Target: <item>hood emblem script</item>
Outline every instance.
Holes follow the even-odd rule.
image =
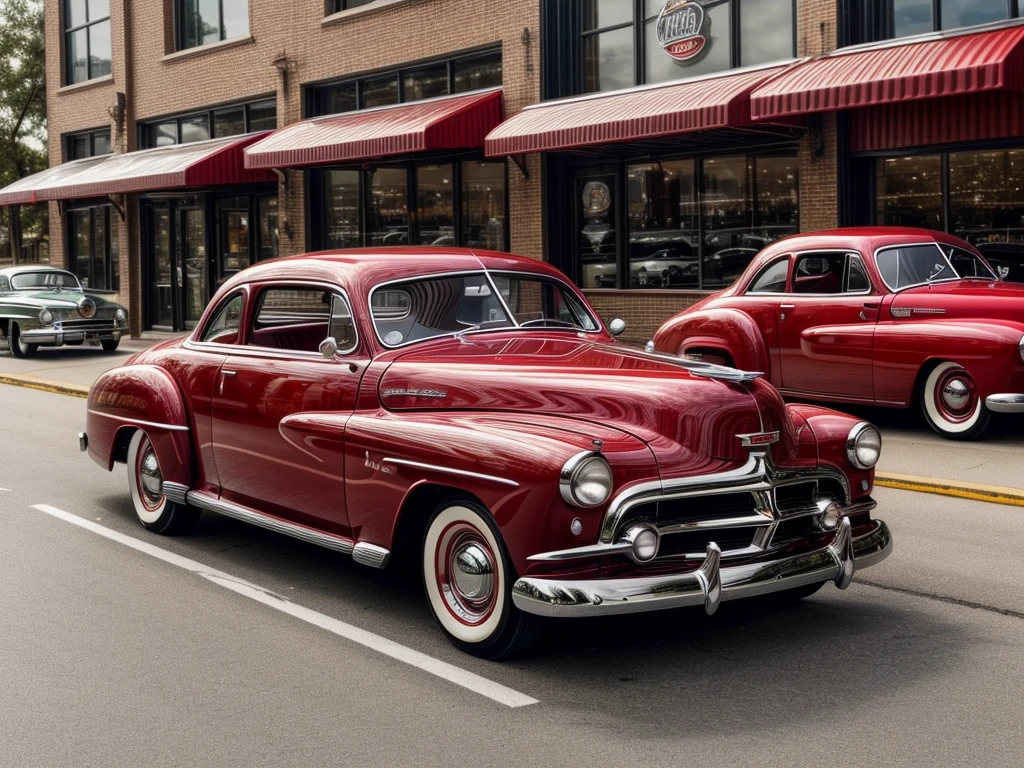
[[[736,435],[741,441],[742,447],[759,447],[769,445],[778,442],[780,435],[779,431],[743,434]]]
[[[447,391],[431,389],[405,388],[393,388],[384,390],[380,393],[382,397],[402,396],[411,397],[418,397],[442,399],[447,397]]]

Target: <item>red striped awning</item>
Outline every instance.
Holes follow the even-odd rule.
[[[56,166],[16,182],[0,191],[0,205],[103,196],[113,194],[217,185],[274,182],[277,178],[272,172],[248,170],[243,165],[243,149],[268,134],[267,132],[84,159]]]
[[[629,141],[700,131],[740,126],[750,123],[749,94],[760,83],[782,71],[782,66],[729,73],[709,77],[543,103],[529,106],[499,126],[486,137],[485,150],[488,157],[569,149],[577,147]]]
[[[311,119],[282,128],[245,150],[246,168],[265,169],[366,160],[426,151],[451,150],[482,147],[485,136],[504,118],[502,89],[497,89]]]
[[[1014,25],[963,34],[930,36],[916,42],[903,40],[879,45],[844,49],[811,60],[758,87],[751,95],[751,109],[754,120],[770,120],[809,113],[874,106],[910,100],[1003,90],[1024,91],[1024,25]]]

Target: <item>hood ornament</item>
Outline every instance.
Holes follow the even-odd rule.
[[[779,431],[742,434],[735,435],[740,439],[742,447],[751,448],[767,446],[779,441],[780,435]]]

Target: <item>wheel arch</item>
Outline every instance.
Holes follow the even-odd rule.
[[[681,355],[697,349],[712,349],[727,353],[732,359],[734,365],[742,369],[770,373],[770,359],[767,347],[760,329],[750,315],[741,310],[730,308],[712,308],[677,315],[660,328],[654,338],[656,350],[675,355]]]
[[[404,565],[419,556],[419,544],[425,533],[432,514],[443,503],[450,500],[462,498],[475,502],[493,518],[488,507],[476,494],[455,485],[432,482],[423,480],[409,488],[401,503],[394,523],[391,540],[392,559]]]

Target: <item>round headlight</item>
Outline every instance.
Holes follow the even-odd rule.
[[[51,311],[45,308],[40,311],[39,316],[39,321],[42,325],[46,326],[50,325],[53,321],[53,315]]]
[[[612,474],[609,466],[603,457],[591,452],[585,452],[572,457],[563,467],[560,478],[560,489],[563,499],[568,503],[576,506],[589,507],[597,506],[608,500],[612,490]]]
[[[851,463],[859,469],[870,469],[874,467],[880,457],[881,445],[881,436],[877,428],[865,422],[860,422],[851,429],[847,442],[847,455]]]
[[[127,319],[127,314],[123,308],[118,308],[115,312],[115,318],[118,323],[124,323]]]

